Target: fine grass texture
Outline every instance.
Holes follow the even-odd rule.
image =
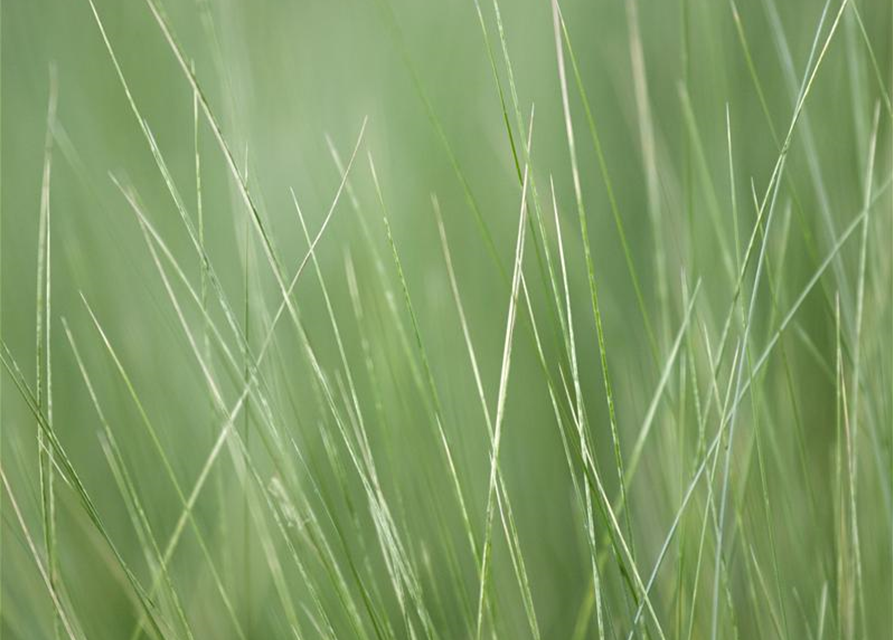
[[[0,364],[0,637],[28,639],[360,638],[365,639],[893,639],[893,6],[886,0],[645,1],[499,0],[298,2],[214,0],[6,0],[0,3]]]

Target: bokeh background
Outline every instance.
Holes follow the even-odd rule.
[[[522,190],[474,1],[164,0],[159,4],[187,56],[263,217],[287,274],[292,274],[308,250],[289,190],[293,190],[313,234],[326,216],[342,178],[326,139],[346,161],[369,118],[349,183],[317,248],[381,475],[442,637],[466,637],[468,601],[475,611],[478,581],[431,413],[431,401],[393,261],[367,154],[373,158],[476,536],[483,532],[489,470],[487,434],[444,262],[431,197],[439,202],[491,412],[495,412],[510,291],[468,205],[470,192],[490,231],[496,256],[510,276]],[[817,0],[724,2],[639,0],[635,14],[623,0],[565,1],[561,4],[658,349],[652,352],[575,81],[569,67],[570,102],[623,455],[633,448],[696,282],[699,298],[629,496],[641,574],[649,575],[698,458],[698,403],[710,392],[703,333],[716,345],[734,292],[723,262],[742,255],[757,216],[750,185],[762,196],[768,185],[825,5]],[[222,422],[132,211],[111,177],[131,185],[152,223],[197,289],[202,268],[123,89],[87,0],[4,0],[0,6],[2,89],[2,338],[30,385],[47,374],[36,366],[39,221],[51,77],[58,83],[58,110],[52,127],[50,340],[53,426],[122,556],[146,586],[152,574],[101,445],[101,425],[61,321],[68,324],[160,545],[172,532],[182,507],[135,403],[84,304],[89,304],[128,375],[180,483],[188,489],[197,479]],[[860,232],[855,234],[803,304],[756,384],[755,402],[743,402],[732,489],[736,515],[728,518],[728,590],[736,615],[722,614],[720,637],[818,637],[847,637],[839,612],[840,507],[835,462],[839,448],[834,300],[840,292],[848,386],[851,382]],[[753,354],[759,354],[841,233],[863,208],[875,104],[880,106],[874,186],[890,176],[891,3],[861,0],[843,13],[795,134],[769,244],[775,291],[762,284],[753,319]],[[500,458],[542,634],[545,638],[596,637],[588,545],[540,362],[524,308],[519,312]],[[553,179],[567,258],[582,386],[595,450],[611,497],[618,485],[565,131],[550,1],[512,0],[499,6],[524,125],[535,105],[531,168],[543,206],[553,258],[557,249],[548,183]],[[857,484],[864,614],[855,624],[864,638],[890,636],[891,201],[888,190],[875,202],[868,247]],[[398,638],[405,636],[363,491],[289,319],[283,318],[263,370],[297,485],[319,506],[313,482],[326,489],[344,536],[335,553],[346,570],[351,555]],[[308,636],[313,637],[306,583],[326,579],[311,558],[309,580],[299,574],[258,492],[248,499],[229,453],[220,456],[195,507],[196,521],[248,638],[287,637],[288,628],[261,538],[267,530]],[[145,1],[94,0],[133,96],[192,218],[197,220],[194,93]],[[205,243],[215,271],[255,350],[260,347],[280,298],[261,244],[207,121],[199,114],[198,136]],[[140,613],[132,589],[69,486],[56,477],[58,572],[86,638],[128,638]],[[654,604],[670,637],[709,636],[715,535],[709,528],[700,583],[693,575],[707,493],[703,484],[654,589]],[[10,639],[54,637],[54,609],[16,517],[7,506],[2,521],[2,634]],[[36,421],[4,370],[2,405],[2,465],[32,536],[44,554]],[[192,530],[186,529],[170,570],[196,637],[237,637]],[[323,369],[335,387],[345,374],[316,275],[309,267],[295,289],[295,301]],[[530,243],[523,266],[548,366],[557,385],[569,365],[549,292]],[[530,634],[499,519],[492,563],[501,638]],[[634,606],[611,558],[602,585],[613,637],[625,635]],[[659,200],[649,201],[649,175],[632,60],[641,46]],[[237,423],[265,482],[279,473],[262,439],[259,412],[252,403]],[[492,3],[481,6],[517,145],[526,135],[516,124]],[[213,355],[228,406],[237,400],[241,381]],[[197,336],[204,321],[184,286],[173,287]],[[357,321],[346,264],[352,265],[364,316]],[[764,466],[757,468],[752,432],[762,428]],[[333,612],[335,631],[343,638],[357,633]],[[734,181],[729,181],[727,114],[734,155]],[[247,505],[253,500],[267,522],[261,530]],[[323,591],[324,608],[340,610],[335,593]],[[720,394],[731,376],[727,358],[720,369]],[[366,374],[364,339],[374,365],[375,381]],[[831,1],[820,44],[840,5]],[[210,316],[224,328],[224,315],[212,301]],[[714,408],[706,432],[715,434],[719,421]],[[730,188],[736,193],[738,231],[732,215]],[[296,461],[292,440],[314,471]],[[752,56],[750,68],[734,11]],[[788,81],[787,54],[797,82]]]

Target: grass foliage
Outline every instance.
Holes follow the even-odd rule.
[[[832,639],[888,638],[893,634],[893,10],[886,0],[645,1],[351,0],[347,2],[12,0],[2,3],[2,398],[0,634],[5,638],[363,638]]]

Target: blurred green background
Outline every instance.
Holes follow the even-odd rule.
[[[431,401],[398,280],[366,154],[373,157],[478,544],[484,529],[490,454],[487,435],[442,254],[431,196],[440,204],[491,414],[495,414],[521,190],[474,0],[415,2],[403,0],[162,0],[163,10],[219,122],[290,278],[308,249],[289,191],[293,189],[313,235],[325,218],[342,178],[326,139],[346,161],[369,117],[350,182],[317,249],[384,487],[442,637],[467,637],[468,601],[476,612],[478,579],[431,413]],[[729,2],[640,0],[636,18],[622,0],[566,1],[561,4],[659,352],[653,356],[569,61],[570,102],[623,455],[628,460],[697,281],[699,299],[629,494],[640,572],[647,579],[699,457],[697,412],[712,392],[704,332],[716,347],[734,291],[723,261],[742,256],[757,216],[750,184],[762,198],[770,179],[825,5],[815,0],[741,2],[737,9],[753,65],[750,69]],[[147,589],[152,576],[99,439],[101,425],[62,325],[67,321],[161,547],[183,507],[81,296],[88,302],[129,376],[185,492],[194,484],[223,424],[133,213],[110,176],[131,184],[153,224],[198,290],[201,265],[123,90],[87,0],[4,0],[0,6],[2,49],[2,338],[29,384],[35,385],[39,226],[51,67],[59,80],[50,187],[52,408],[54,428],[124,560]],[[850,377],[859,263],[858,231],[802,307],[741,410],[733,491],[737,515],[727,521],[729,596],[737,614],[721,616],[719,637],[815,637],[822,619],[826,637],[847,637],[838,602],[847,582],[834,569],[840,550],[834,299],[839,290]],[[890,153],[891,3],[861,0],[842,14],[794,138],[768,244],[775,292],[761,284],[750,337],[755,358],[863,204],[874,108],[880,106],[874,186],[890,177]],[[592,573],[583,514],[575,499],[547,387],[522,300],[515,340],[500,458],[542,634],[545,638],[598,637],[591,607]],[[582,385],[593,441],[609,496],[618,485],[565,132],[550,1],[515,0],[499,5],[521,111],[526,120],[534,104],[532,168],[556,259],[549,180],[554,182],[567,259]],[[322,517],[345,573],[351,556],[396,637],[407,637],[361,486],[288,317],[283,317],[262,373],[297,485],[319,509],[316,485],[327,493],[344,538]],[[863,615],[855,624],[862,637],[890,637],[890,623],[891,199],[886,190],[873,208],[866,280],[858,487]],[[196,503],[196,521],[247,638],[290,635],[263,539],[267,532],[307,637],[315,637],[307,585],[326,578],[310,553],[309,579],[299,573],[261,497],[246,498],[231,456],[223,453]],[[139,110],[151,130],[191,217],[197,221],[193,91],[146,2],[96,0],[96,7]],[[281,298],[261,244],[207,121],[200,114],[198,131],[205,243],[216,274],[254,349],[259,349]],[[129,638],[140,611],[132,588],[74,494],[57,476],[58,568],[71,606],[87,638]],[[693,577],[707,492],[703,483],[654,589],[653,601],[668,637],[704,637],[710,637],[715,532],[709,527],[700,582]],[[3,509],[2,634],[10,639],[54,637],[53,607],[16,517]],[[4,371],[2,405],[2,465],[34,540],[43,552],[36,420]],[[238,637],[189,527],[171,561],[172,577],[196,637]],[[308,265],[295,290],[296,304],[325,374],[337,389],[345,374],[315,273]],[[569,369],[553,302],[529,236],[524,269],[548,367],[557,385]],[[500,638],[530,635],[498,514],[492,572]],[[612,556],[602,578],[611,637],[625,636],[634,606]],[[649,203],[649,177],[632,61],[641,43],[660,200]],[[280,473],[262,440],[259,411],[254,402],[237,422],[264,483]],[[518,149],[527,132],[517,130],[492,3],[481,5]],[[500,276],[443,141],[449,146],[490,232],[506,277]],[[324,588],[320,597],[340,638],[354,636],[335,594]],[[213,358],[228,407],[242,389],[215,346]],[[173,286],[195,335],[205,324],[185,287]],[[356,320],[345,266],[354,267],[364,318]],[[763,429],[765,469],[753,462],[752,429]],[[734,186],[728,172],[727,110],[734,157]],[[719,393],[724,394],[731,373],[727,358],[720,369]],[[832,1],[819,46],[840,6]],[[783,43],[788,48],[796,85],[788,80]],[[210,302],[210,317],[225,328],[219,305]],[[388,301],[395,302],[404,333],[398,332]],[[737,193],[737,234],[728,194]],[[253,499],[266,524],[244,510]],[[720,423],[715,412],[705,424],[711,436]],[[375,373],[367,376],[365,339]]]

